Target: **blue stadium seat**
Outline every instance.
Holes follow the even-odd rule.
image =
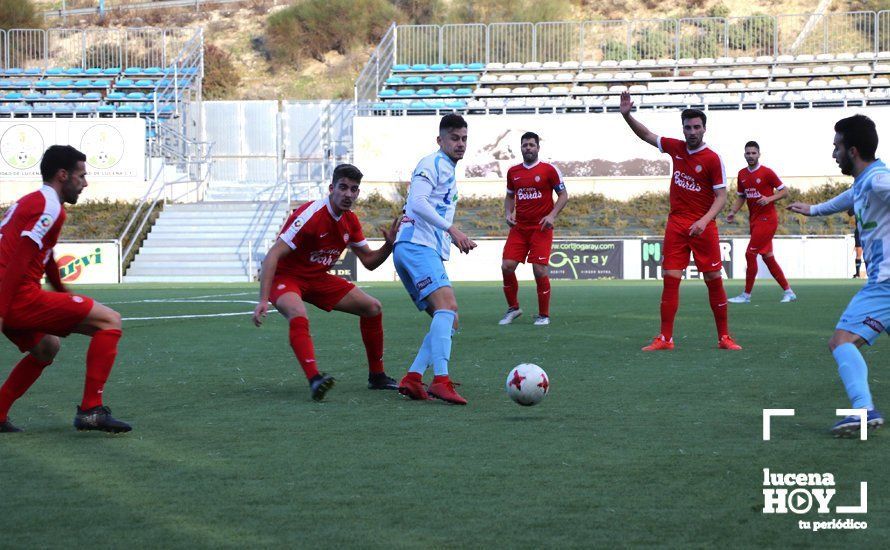
[[[434,89],[428,88],[422,88],[417,91],[415,95],[423,97],[429,96],[433,96],[435,93]]]
[[[85,70],[84,74],[88,76],[99,76],[103,74],[103,70],[100,68],[94,67],[92,67]]]
[[[372,109],[375,110],[385,110],[387,109],[389,104],[387,103],[381,102],[377,102],[372,105]]]
[[[42,104],[34,105],[31,112],[34,114],[51,114],[52,110],[51,105]]]
[[[125,93],[121,92],[111,92],[107,94],[106,99],[111,100],[120,100],[125,99],[126,95]]]
[[[92,85],[92,81],[89,79],[79,79],[74,82],[74,87],[82,88],[85,87],[89,87]]]
[[[469,88],[459,88],[454,91],[454,95],[463,96],[467,96],[472,95],[473,91]]]
[[[102,94],[98,92],[88,92],[83,95],[83,99],[86,100],[101,100],[102,98]]]
[[[440,88],[435,91],[436,96],[449,96],[454,95],[455,91],[454,89],[450,88]]]
[[[422,82],[422,78],[418,76],[411,76],[405,78],[405,84],[419,84]]]
[[[72,81],[68,79],[59,79],[61,80],[56,80],[52,81],[52,86],[58,88],[72,87]]]
[[[43,74],[43,70],[39,68],[26,68],[24,71],[24,75],[29,76],[39,76]]]
[[[467,69],[470,70],[477,71],[481,71],[485,69],[485,65],[484,63],[480,63],[476,62],[478,63],[471,63],[467,65]]]
[[[9,80],[5,81],[4,86],[10,88],[30,88],[32,84],[32,80],[19,79],[14,80]]]
[[[404,64],[395,64],[392,69],[394,72],[407,71],[411,69],[410,65]]]
[[[109,87],[111,83],[110,82],[109,80],[101,79],[97,79],[92,82],[92,87],[98,87],[105,88]]]
[[[396,90],[392,89],[384,89],[379,92],[378,96],[382,98],[385,97],[395,97],[397,94]]]
[[[11,114],[12,110],[12,106],[4,104],[0,104],[0,115],[7,115]]]
[[[466,68],[465,64],[461,63],[453,63],[448,66],[449,71],[450,70],[454,70],[461,71],[466,69]]]
[[[141,79],[136,81],[135,80],[134,86],[141,87],[154,87],[156,82],[150,79]]]
[[[411,66],[411,70],[414,71],[425,71],[429,69],[428,64],[419,63],[418,64],[414,64]]]
[[[67,68],[63,70],[64,75],[74,76],[78,76],[84,73],[83,69],[77,68]]]
[[[19,100],[23,99],[23,94],[20,92],[10,92],[5,95],[4,100]]]
[[[33,110],[32,106],[27,104],[17,104],[12,106],[12,112],[15,114],[27,114],[32,112]]]
[[[148,75],[159,75],[163,74],[163,70],[159,67],[148,67],[144,69],[143,74]]]
[[[407,108],[407,104],[403,102],[397,101],[396,102],[392,102],[388,103],[389,108],[392,110],[403,110]]]
[[[58,67],[51,67],[46,70],[45,74],[48,76],[61,76],[65,73],[63,73],[63,69]]]
[[[35,82],[34,83],[34,87],[39,88],[49,88],[51,87],[53,82],[49,80],[39,80]]]
[[[4,70],[3,73],[6,76],[19,76],[23,74],[24,70],[21,68],[10,68]]]
[[[107,68],[103,69],[102,74],[108,76],[116,76],[120,74],[121,70],[120,68]]]
[[[436,71],[443,71],[448,70],[448,66],[444,64],[436,63],[438,64],[433,64],[429,66],[429,70]]]
[[[116,109],[116,112],[121,113],[134,113],[136,112],[135,107],[129,104],[119,104]]]
[[[156,84],[157,84],[157,87],[161,87],[162,88],[171,85],[172,82],[173,81],[165,78],[161,78],[163,79],[158,80]]]
[[[116,110],[114,105],[103,104],[105,105],[99,105],[96,111],[100,113],[112,113]]]
[[[388,78],[387,78],[385,82],[385,84],[390,85],[396,85],[401,84],[405,81],[402,77],[396,76],[392,76]]]
[[[427,109],[428,107],[425,101],[413,101],[415,102],[412,102],[407,106],[411,109]]]
[[[85,104],[80,104],[75,107],[74,112],[78,114],[91,114],[97,111],[96,105]]]
[[[475,83],[478,81],[478,77],[475,75],[465,75],[460,77],[460,82],[463,83]]]
[[[145,94],[141,92],[132,92],[126,94],[126,99],[131,100],[144,100],[145,98]]]
[[[415,90],[406,88],[407,89],[402,89],[398,90],[397,95],[399,97],[410,97],[415,95]]]
[[[39,92],[28,92],[23,95],[20,93],[16,93],[8,94],[6,97],[7,100],[13,99],[17,99],[22,98],[26,100],[40,100],[44,99],[44,95]],[[14,94],[18,96],[18,98],[14,97],[13,98]]]
[[[115,84],[116,87],[132,87],[134,83],[133,80],[127,79],[119,79]]]
[[[459,77],[455,75],[447,75],[442,78],[442,83],[448,84],[452,84],[457,83],[460,81]]]
[[[49,91],[44,94],[44,99],[49,100],[58,100],[62,97],[61,96],[58,92]]]
[[[62,95],[63,99],[70,101],[76,101],[81,99],[82,98],[82,94],[78,92],[72,92]]]
[[[466,108],[466,102],[461,100],[454,100],[450,101],[446,101],[445,104],[447,108],[461,109]]]
[[[438,84],[442,80],[440,76],[436,75],[432,75],[430,76],[424,77],[422,81],[425,84]]]
[[[143,74],[143,69],[140,67],[129,67],[124,70],[124,74],[127,75],[136,75]]]

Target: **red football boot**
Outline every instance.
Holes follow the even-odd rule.
[[[466,405],[468,401],[458,394],[454,388],[453,382],[450,379],[446,378],[438,382],[434,380],[434,381],[428,388],[429,395],[433,397],[453,404],[462,405]]]
[[[641,347],[642,351],[649,351],[674,350],[674,344],[673,339],[669,340],[666,340],[663,335],[660,334],[654,338],[651,344],[646,346],[642,348]]]
[[[720,337],[718,344],[718,349],[735,350],[742,350],[743,348],[734,341],[731,336],[727,334]]]
[[[399,383],[398,389],[399,393],[413,400],[427,400],[431,399],[419,376],[413,377],[409,372]]]

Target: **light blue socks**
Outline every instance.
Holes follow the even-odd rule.
[[[456,312],[449,310],[436,310],[433,315],[428,336],[429,340],[430,357],[434,370],[435,376],[444,376],[448,374],[448,363],[450,359],[452,340],[452,329],[456,315]]]
[[[838,365],[838,370],[853,408],[872,410],[874,407],[867,380],[868,372],[868,367],[861,353],[854,343],[845,343],[835,348],[832,353]]]

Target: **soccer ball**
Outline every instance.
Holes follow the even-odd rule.
[[[529,363],[524,363],[517,366],[510,371],[506,381],[506,388],[508,396],[515,402],[523,406],[530,406],[538,404],[547,394],[549,390],[549,378],[543,369],[537,365]]]

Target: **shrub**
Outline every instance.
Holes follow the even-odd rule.
[[[236,91],[240,83],[240,74],[233,64],[229,53],[212,44],[205,44],[204,51],[204,63],[203,94],[204,98],[210,100],[230,98]]]
[[[17,28],[24,29],[42,27],[42,21],[38,16],[33,4],[28,0],[0,0],[0,28],[5,30]]]
[[[332,50],[345,54],[353,47],[370,42],[377,43],[392,21],[398,18],[399,12],[393,5],[385,0],[306,0],[269,16],[267,23],[267,34],[270,53],[276,59],[298,65],[306,55],[323,62],[325,53]]]

